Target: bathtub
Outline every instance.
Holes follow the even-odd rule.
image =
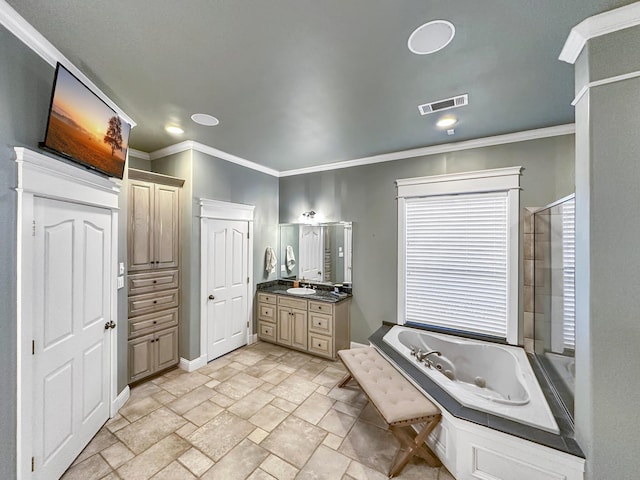
[[[559,429],[530,365],[526,354],[522,348],[468,339],[401,326],[394,326],[383,336],[383,341],[415,365],[428,377],[464,406],[557,434]],[[418,351],[424,352],[437,351],[440,355],[433,353],[427,357],[433,364],[430,368],[423,362],[418,361],[415,354]]]

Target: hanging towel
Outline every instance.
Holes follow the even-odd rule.
[[[290,272],[296,264],[295,255],[293,249],[291,245],[286,246],[286,251],[285,262],[287,270]]]
[[[265,254],[265,270],[267,274],[275,273],[277,262],[277,258],[274,249],[271,247],[267,247]]]

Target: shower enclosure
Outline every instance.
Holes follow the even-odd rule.
[[[575,198],[573,194],[534,212],[534,351],[569,414],[573,419],[575,367]]]

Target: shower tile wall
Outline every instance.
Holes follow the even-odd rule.
[[[523,289],[524,303],[524,347],[527,352],[533,353],[535,337],[534,334],[534,300],[535,288],[534,263],[535,259],[534,250],[535,246],[534,237],[534,219],[533,212],[538,208],[524,208],[523,213],[524,229],[524,250],[523,254],[524,262],[524,285]]]

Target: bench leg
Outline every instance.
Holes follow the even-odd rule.
[[[339,388],[341,388],[345,387],[347,383],[351,380],[352,376],[350,373],[347,373],[343,379],[342,379],[338,385]]]
[[[391,431],[401,443],[401,448],[398,453],[388,476],[391,478],[399,474],[413,456],[419,456],[424,459],[431,467],[437,467],[442,464],[437,457],[424,443],[427,437],[436,426],[440,420],[440,415],[425,424],[417,435],[411,426],[390,426]]]

